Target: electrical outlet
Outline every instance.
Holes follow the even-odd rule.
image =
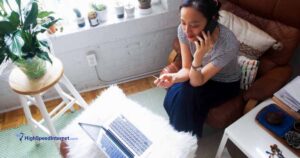
[[[92,53],[93,54],[87,54],[86,58],[87,58],[88,65],[91,67],[93,67],[97,65],[97,62],[96,55]]]

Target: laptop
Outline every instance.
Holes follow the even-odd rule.
[[[126,118],[122,115],[117,115],[103,125],[97,125],[85,123],[79,123],[79,125],[96,144],[98,148],[104,152],[107,157],[112,158],[146,158],[149,153],[153,144],[151,140],[147,137],[136,127]]]

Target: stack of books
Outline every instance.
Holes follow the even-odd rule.
[[[279,91],[274,94],[274,96],[286,105],[290,107],[291,109],[300,114],[300,76],[298,76],[295,78],[285,86],[279,90]]]

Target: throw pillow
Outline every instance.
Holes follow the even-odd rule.
[[[244,56],[239,56],[238,58],[238,62],[241,68],[242,77],[241,75],[241,77],[240,88],[246,90],[249,88],[255,79],[257,72],[259,64],[260,63],[256,60],[250,59]]]
[[[265,52],[262,52],[244,43],[240,43],[239,54],[240,55],[244,56],[251,59],[257,59]]]
[[[247,21],[237,16],[230,12],[223,10],[222,10],[218,13],[220,14],[219,23],[225,26],[231,30],[235,35],[240,42],[241,44],[241,52],[245,55],[251,58],[256,59],[260,57],[263,53],[264,52],[271,47],[275,48],[277,41],[272,37],[265,32],[255,26]],[[248,56],[247,52],[251,52],[249,56]],[[244,49],[246,49],[249,51],[244,51]]]

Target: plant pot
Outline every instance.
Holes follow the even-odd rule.
[[[151,0],[138,0],[139,2],[139,13],[142,15],[147,15],[152,13],[151,2]]]
[[[20,59],[16,61],[15,62],[16,65],[25,73],[28,78],[32,80],[40,78],[45,75],[47,69],[46,68],[46,61],[35,56],[35,57],[27,59]]]
[[[117,16],[117,18],[123,18],[124,16],[124,6],[122,5],[117,5],[116,7],[115,5],[115,9]]]
[[[107,19],[107,10],[106,9],[101,11],[96,11],[97,13],[97,15],[99,23],[102,23],[106,21]]]
[[[127,6],[126,4],[124,8],[125,10],[126,16],[127,18],[131,18],[134,17],[135,7],[133,5],[129,4]]]
[[[147,9],[151,8],[151,0],[138,0],[139,2],[139,8],[142,9]]]

